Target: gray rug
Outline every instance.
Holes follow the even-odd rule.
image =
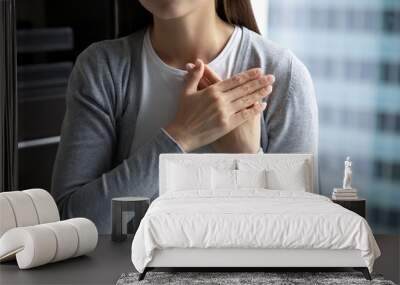
[[[311,284],[344,285],[357,284],[396,285],[392,281],[384,280],[381,275],[372,275],[373,281],[366,280],[361,273],[357,272],[148,272],[144,280],[138,282],[138,273],[132,273],[122,274],[116,285],[153,284],[161,285],[165,284],[178,285],[195,284],[232,285],[261,284],[274,285]]]

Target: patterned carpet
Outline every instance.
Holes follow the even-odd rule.
[[[396,285],[392,281],[384,280],[381,275],[372,275],[373,281],[366,280],[360,272],[148,272],[144,280],[138,282],[138,273],[132,273],[122,274],[116,284],[119,285],[131,285],[138,284],[142,285],[151,284],[164,285],[162,284],[181,285],[191,284],[236,285],[258,284],[277,285],[318,284],[331,285],[363,284],[374,285]]]

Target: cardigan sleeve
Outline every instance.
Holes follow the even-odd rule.
[[[276,82],[280,84],[279,93],[273,94],[271,98],[272,104],[270,105],[271,109],[267,111],[266,124],[268,139],[267,153],[312,153],[314,156],[314,192],[318,192],[318,139],[319,133],[318,110],[314,87],[309,71],[301,61],[290,51],[287,52],[288,64],[284,69],[283,76],[276,79],[284,82]]]
[[[93,221],[96,225],[100,233],[109,233],[111,229],[111,198],[119,196],[144,196],[154,199],[158,194],[158,159],[160,153],[178,153],[182,152],[179,146],[167,135],[160,129],[152,141],[139,147],[118,165],[113,165],[113,159],[117,143],[116,117],[114,113],[116,101],[116,96],[111,72],[106,63],[98,60],[95,54],[88,49],[79,55],[69,79],[66,97],[66,113],[62,125],[61,138],[56,157],[53,170],[51,191],[57,203],[62,218],[85,217]]]

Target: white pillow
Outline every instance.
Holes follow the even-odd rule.
[[[304,164],[297,164],[296,167],[291,168],[287,168],[283,170],[273,169],[268,170],[266,174],[267,178],[267,189],[278,190],[303,191],[306,192],[309,187],[309,177],[307,169],[307,164],[303,163]]]
[[[211,180],[211,167],[207,166],[201,166],[189,165],[173,163],[172,162],[167,165],[168,169],[167,186],[168,190],[173,191],[181,191],[197,189],[212,189]]]
[[[213,184],[212,188],[215,190],[223,189],[228,190],[236,190],[236,170],[230,169],[220,169],[212,168],[212,184]]]
[[[262,170],[236,170],[237,182],[237,187],[240,188],[267,188],[267,181],[266,170],[264,169]]]
[[[232,191],[237,190],[241,188],[267,188],[266,174],[266,170],[238,170],[222,169],[218,169],[212,168],[212,175],[213,189],[218,191],[219,190],[228,190]]]
[[[310,175],[311,171],[309,162],[306,160],[289,159],[264,160],[260,159],[248,160],[238,160],[238,168],[241,170],[256,170],[265,169],[266,173],[267,189],[276,190],[308,191],[311,189],[311,179]]]

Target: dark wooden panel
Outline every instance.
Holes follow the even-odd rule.
[[[54,161],[58,146],[58,143],[32,147],[20,148],[19,151],[19,189],[22,190],[30,188],[42,188],[50,191],[51,183],[51,178]]]
[[[0,191],[6,191],[17,190],[18,185],[17,180],[17,132],[16,128],[17,114],[16,81],[16,63],[15,40],[15,0],[4,0],[0,2],[0,131],[1,135],[0,146]]]
[[[19,141],[55,136],[59,136],[60,134],[61,127],[65,112],[65,96],[56,96],[54,97],[45,97],[34,99],[20,100],[18,105],[19,109],[18,116],[18,133]]]
[[[74,58],[91,43],[106,39],[110,39],[114,37],[114,14],[113,9],[114,1],[106,0],[87,0],[83,1],[77,0],[61,0],[56,1],[50,0],[45,0],[46,13],[45,11],[46,26],[50,27],[67,26],[71,27],[74,32],[74,48],[71,55]],[[58,57],[58,55],[54,54],[50,56]],[[29,2],[32,0],[24,0]]]

